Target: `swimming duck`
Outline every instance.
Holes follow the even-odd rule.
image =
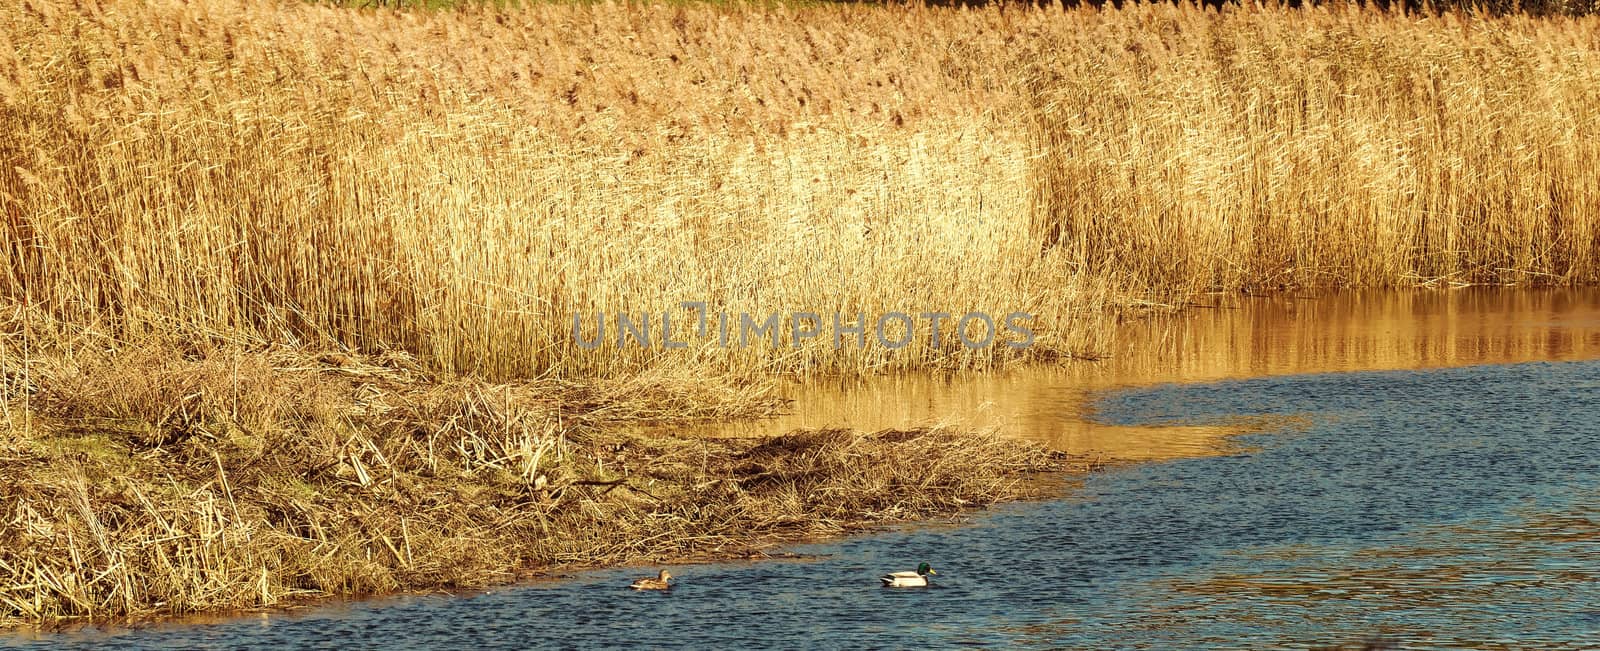
[[[915,572],[905,571],[886,574],[879,578],[885,587],[921,587],[929,585],[928,575],[934,575],[938,573],[932,569],[928,563],[922,562]]]
[[[635,590],[666,590],[670,589],[669,581],[672,577],[668,571],[664,569],[659,572],[658,578],[641,578],[634,581],[629,587]]]

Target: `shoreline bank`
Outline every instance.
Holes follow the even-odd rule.
[[[393,358],[384,362],[231,352],[189,359],[177,354],[122,355],[36,370],[44,380],[29,406],[32,431],[5,441],[0,453],[16,471],[0,481],[12,522],[0,560],[0,626],[143,621],[200,613],[263,609],[331,598],[482,587],[512,582],[540,570],[749,555],[777,544],[839,536],[865,529],[1043,495],[1033,480],[1045,473],[1087,472],[1096,462],[994,434],[931,428],[863,432],[835,429],[795,431],[772,437],[713,439],[641,434],[625,424],[666,414],[696,413],[672,404],[692,393],[703,402],[699,414],[752,414],[775,407],[763,394],[732,392],[715,402],[706,387],[595,387],[549,383],[504,384],[428,377]]]

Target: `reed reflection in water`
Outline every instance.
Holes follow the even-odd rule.
[[[1118,343],[1105,359],[1029,367],[1005,374],[944,377],[913,375],[801,384],[791,387],[793,413],[773,419],[716,425],[690,430],[689,435],[751,436],[811,427],[898,428],[942,422],[973,427],[993,427],[1073,453],[1097,453],[1111,459],[1150,460],[1225,453],[1228,435],[1287,424],[1281,420],[1159,426],[1118,425],[1093,422],[1090,395],[1099,390],[1167,383],[1192,383],[1261,376],[1367,370],[1393,370],[1600,357],[1600,288],[1530,289],[1482,288],[1345,292],[1303,296],[1233,297],[1176,313],[1131,321],[1115,339]]]

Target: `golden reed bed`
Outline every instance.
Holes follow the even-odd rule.
[[[781,446],[631,438],[616,422],[760,413],[770,401],[726,379],[960,366],[1098,352],[1123,307],[1180,303],[1201,291],[1294,287],[1594,283],[1600,270],[1600,19],[1386,15],[1349,8],[1300,10],[1143,5],[1119,10],[620,4],[402,12],[250,0],[14,1],[0,7],[0,453],[0,622],[145,615],[279,604],[294,597],[482,584],[550,563],[625,562],[813,534],[1017,496],[1016,474],[1057,464],[1015,444],[957,435],[800,435]],[[832,337],[741,348],[694,337],[682,348],[577,344],[573,315],[677,313],[686,300],[719,314],[1034,313],[1034,346],[833,346]],[[852,460],[898,455],[926,460],[905,476],[862,474]]]
[[[1597,20],[1394,16],[1350,9],[1213,11],[1165,5],[1113,10],[934,9],[839,6],[542,5],[515,11],[393,12],[245,0],[115,2],[21,0],[0,12],[0,206],[4,213],[0,292],[43,332],[87,327],[124,340],[151,335],[406,350],[442,367],[508,376],[587,377],[663,365],[722,371],[863,371],[934,364],[981,365],[1015,353],[1005,347],[834,348],[825,336],[793,349],[696,344],[686,353],[608,345],[592,352],[572,345],[573,314],[660,313],[697,300],[725,313],[1033,312],[1041,335],[1033,351],[1081,352],[1095,349],[1103,306],[1142,300],[1174,303],[1199,290],[1300,286],[1591,282],[1600,274],[1600,24]]]

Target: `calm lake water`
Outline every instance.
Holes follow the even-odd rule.
[[[872,423],[925,418],[974,391],[991,396],[971,411],[1066,448],[1106,450],[1108,455],[1157,460],[1091,476],[1056,500],[998,507],[963,519],[797,548],[812,559],[671,566],[679,585],[667,594],[632,593],[624,585],[655,568],[586,572],[567,579],[461,596],[400,597],[204,623],[13,636],[0,643],[43,648],[113,645],[134,648],[389,647],[530,648],[676,647],[889,648],[1327,648],[1383,641],[1397,648],[1596,649],[1600,640],[1600,361],[1580,361],[1600,349],[1599,302],[1517,292],[1500,298],[1531,303],[1496,311],[1497,298],[1425,327],[1426,316],[1358,327],[1302,346],[1276,344],[1218,361],[1167,362],[1179,384],[1136,372],[1139,354],[1123,355],[1121,377],[1094,381],[1072,373],[1034,371],[1009,377],[905,384],[858,414]],[[875,576],[926,560],[939,571],[932,589],[879,588]],[[1416,341],[1341,367],[1361,342]],[[1258,306],[1199,318],[1224,323],[1271,308]],[[829,420],[839,413],[802,404],[794,418]],[[1175,340],[1206,352],[1206,335],[1187,331]],[[1094,447],[1123,434],[1143,441]],[[1345,354],[1323,344],[1343,341]]]

